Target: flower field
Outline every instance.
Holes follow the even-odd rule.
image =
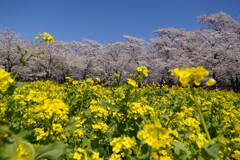
[[[177,77],[183,86],[159,86],[155,84],[141,85],[142,81],[148,74],[147,67],[137,67],[136,75],[131,75],[127,82],[118,86],[103,86],[98,78],[94,79],[77,80],[67,77],[66,83],[61,84],[51,81],[39,81],[23,83],[17,81],[7,89],[7,85],[13,81],[7,72],[0,70],[0,155],[0,159],[16,160],[47,159],[54,159],[79,160],[83,159],[96,160],[118,160],[122,159],[131,160],[163,160],[178,159],[182,160],[193,159],[222,159],[226,160],[235,159],[240,159],[240,94],[229,91],[206,90],[201,87],[195,88],[188,84],[200,85],[200,81],[209,74],[204,68],[176,69],[171,74]],[[216,83],[212,78],[205,84],[209,86]],[[119,76],[115,74],[115,80]]]
[[[39,33],[35,39],[39,41],[30,52],[17,47],[18,52],[21,56],[20,61],[22,65],[16,74],[11,74],[0,68],[0,160],[108,160],[187,160],[217,159],[230,160],[240,160],[240,94],[229,91],[208,90],[205,88],[216,84],[216,80],[208,77],[209,73],[204,67],[176,68],[170,73],[179,80],[179,85],[172,86],[151,84],[144,84],[144,79],[149,75],[147,67],[143,66],[136,67],[136,74],[131,74],[124,84],[119,83],[119,75],[115,73],[111,78],[110,86],[104,86],[101,82],[100,78],[80,80],[75,80],[70,77],[66,77],[66,82],[62,84],[51,81],[19,82],[15,81],[31,57],[36,57],[45,51],[35,52],[35,50],[40,43],[45,42],[53,43],[55,39],[49,34],[45,32],[43,34]]]

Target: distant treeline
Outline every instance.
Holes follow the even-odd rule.
[[[44,50],[45,53],[36,58],[32,58],[22,72],[19,80],[32,81],[36,79],[49,79],[61,82],[64,82],[67,76],[78,79],[84,79],[89,76],[93,78],[99,77],[102,83],[109,85],[111,79],[116,72],[119,76],[119,82],[125,82],[129,75],[135,73],[135,68],[139,66],[146,66],[149,70],[149,76],[145,79],[144,83],[155,82],[159,84],[166,83],[170,85],[176,82],[174,78],[170,74],[174,68],[202,66],[210,72],[212,77],[216,79],[218,87],[230,88],[235,91],[239,91],[240,87],[240,23],[225,13],[221,12],[217,14],[202,15],[198,17],[198,21],[203,24],[203,27],[194,31],[187,31],[183,29],[165,28],[154,31],[155,35],[148,44],[142,39],[131,36],[124,36],[125,42],[115,42],[102,44],[92,40],[86,39],[82,42],[71,41],[71,42],[57,41],[53,43],[43,43],[39,45],[36,51]],[[19,39],[20,35],[9,29],[2,29],[0,32],[0,67],[9,72],[16,72],[21,65],[19,61],[20,55],[18,54],[16,45],[23,49],[30,50],[35,46],[30,42],[25,40]]]

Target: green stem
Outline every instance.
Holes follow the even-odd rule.
[[[28,62],[30,58],[34,52],[34,51],[38,46],[41,42],[37,43],[36,44],[32,50],[31,51],[29,55],[26,60],[26,62]],[[13,79],[15,82],[15,80],[25,66],[25,65],[22,64],[22,65],[18,70]]]
[[[211,142],[211,137],[207,128],[207,126],[203,116],[202,113],[201,109],[197,101],[195,100],[197,100],[194,94],[194,102],[197,108],[198,113],[199,113],[200,120],[206,134],[208,141]]]
[[[15,75],[13,79],[15,82],[15,80],[24,67],[24,65],[22,65],[19,69]]]
[[[138,100],[137,92],[137,88],[135,88],[135,99]]]

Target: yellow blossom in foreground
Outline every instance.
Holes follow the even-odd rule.
[[[29,145],[28,143],[21,143],[17,145],[17,151],[16,149],[17,153],[17,158],[18,160],[33,159],[33,155],[28,151],[27,152],[26,147],[30,146]]]
[[[209,72],[204,68],[200,66],[199,67],[185,68],[179,68],[181,69],[176,68],[172,71],[171,75],[175,76],[179,78],[179,80],[183,86],[187,86],[191,82],[198,86],[200,85],[200,81],[204,79],[205,77],[209,75]]]
[[[170,133],[173,133],[173,131],[162,127],[162,125],[158,122],[156,121],[152,124],[148,124],[144,125],[144,129],[139,131],[137,135],[138,138],[144,140],[148,145],[157,150],[162,147],[169,146],[170,146],[170,142],[174,141],[173,140],[173,137],[170,136]]]
[[[4,70],[0,68],[0,91],[5,91],[6,90],[8,85],[13,82],[15,81],[11,78],[10,73],[9,73]]]
[[[210,78],[206,83],[207,86],[211,86],[216,84],[216,80],[215,80],[212,78]]]
[[[194,75],[194,81],[195,85],[198,85],[196,86],[200,85],[200,81],[205,78],[205,77],[209,75],[209,73],[204,67],[200,66],[199,67],[191,68],[195,71],[193,71],[194,73],[193,77]]]

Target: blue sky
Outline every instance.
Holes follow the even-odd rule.
[[[103,43],[118,41],[124,41],[122,35],[127,35],[134,36],[145,39],[147,41],[154,36],[153,31],[162,28],[170,27],[179,28],[183,28],[187,30],[194,30],[200,27],[200,25],[197,21],[197,16],[204,14],[218,13],[222,11],[228,14],[236,20],[240,20],[236,18],[240,15],[240,0],[0,0],[0,29],[3,29],[7,27],[16,32],[22,34],[22,39],[32,40],[36,36],[37,32],[47,32],[54,36],[54,39],[66,41],[81,41],[85,38],[97,41]]]

